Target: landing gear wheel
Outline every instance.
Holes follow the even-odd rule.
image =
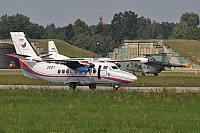
[[[113,90],[118,90],[119,89],[119,85],[114,85],[113,88]]]
[[[155,73],[154,76],[158,76],[158,73]]]
[[[71,90],[75,90],[77,86],[77,84],[75,83],[71,83],[69,86],[70,91]]]
[[[89,87],[90,90],[95,90],[96,88],[96,84],[90,84]]]

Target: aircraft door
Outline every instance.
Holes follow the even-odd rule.
[[[98,70],[98,80],[99,78],[101,82],[107,82],[108,80],[104,77],[106,77],[108,72],[107,71],[107,67],[109,66],[103,66],[103,69],[101,65],[99,65]]]
[[[101,74],[100,76],[101,70],[101,65],[99,65],[98,70],[98,79],[101,79]]]

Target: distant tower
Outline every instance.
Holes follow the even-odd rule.
[[[103,24],[102,18],[103,20],[102,16],[102,14],[101,16],[99,12],[99,24]]]

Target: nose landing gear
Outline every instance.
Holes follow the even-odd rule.
[[[119,89],[119,85],[114,85],[113,88],[113,90],[118,90]]]

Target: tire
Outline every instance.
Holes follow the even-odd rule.
[[[145,76],[145,73],[142,73],[142,76]]]
[[[96,88],[96,84],[90,84],[89,87],[90,90],[95,90]]]
[[[77,86],[77,84],[73,83],[72,82],[69,86],[70,91],[71,90],[75,90]]]
[[[113,88],[113,90],[117,90],[115,91],[119,90],[119,85],[114,85]]]
[[[155,73],[154,76],[158,76],[158,73]]]

